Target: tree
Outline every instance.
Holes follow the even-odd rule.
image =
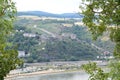
[[[0,0],[0,80],[4,80],[4,77],[11,71],[9,70],[13,70],[14,69],[22,63],[21,61],[18,57],[18,53],[15,46],[11,45],[7,40],[8,36],[10,36],[12,34],[13,30],[13,22],[15,19],[16,8],[14,4],[15,3],[11,1],[13,0]]]
[[[82,9],[83,16],[84,14],[83,22],[88,28],[91,32],[93,36],[93,40],[94,39],[96,40],[98,37],[103,35],[105,31],[106,32],[110,33],[109,34],[110,40],[114,42],[115,44],[115,46],[113,54],[116,60],[113,60],[114,62],[115,63],[111,62],[110,66],[110,70],[107,74],[106,76],[106,74],[103,70],[99,68],[95,65],[93,64],[95,63],[86,64],[88,65],[83,65],[83,67],[90,75],[91,73],[91,77],[90,80],[108,80],[106,79],[111,78],[113,80],[120,80],[119,74],[120,72],[119,73],[120,61],[119,63],[120,55],[120,0],[83,0],[83,4],[79,7]],[[91,68],[92,65],[92,68],[95,68],[93,69],[91,69]],[[101,78],[98,77],[102,76],[101,77]],[[119,72],[114,72],[117,71]],[[90,70],[92,71],[89,71]]]
[[[115,51],[114,52],[114,56],[116,57],[120,57],[120,48],[117,46],[120,46],[120,34],[119,36],[120,30],[120,1],[118,0],[83,0],[84,3],[85,1],[84,6],[84,8],[82,5],[82,9],[84,9],[82,13],[84,14],[83,22],[87,27],[88,25],[89,30],[90,30],[93,36],[93,40],[94,38],[95,40],[99,37],[97,36],[101,36],[105,31],[108,31],[110,33],[109,36],[112,41],[116,43]]]

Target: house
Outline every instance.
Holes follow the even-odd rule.
[[[18,57],[25,57],[26,56],[25,51],[18,51]]]
[[[62,35],[60,35],[64,38],[67,38],[76,39],[76,35],[71,33],[62,33]]]
[[[24,33],[23,36],[26,37],[36,37],[36,34],[30,33]]]

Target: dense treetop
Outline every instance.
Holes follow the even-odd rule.
[[[11,34],[13,31],[13,22],[15,18],[16,8],[14,5],[14,3],[10,0],[0,0],[0,80],[4,80],[4,78],[9,72],[17,67],[20,63],[20,59],[18,58],[18,54],[16,48],[10,43],[8,43],[7,39],[10,34],[11,36]]]
[[[96,65],[96,63],[90,63],[82,66],[87,73],[90,74],[89,80],[110,80],[108,79],[113,80],[120,80],[119,73],[120,75],[120,70],[119,72],[120,66],[120,0],[83,0],[83,5],[81,7],[83,10],[83,12],[82,12],[84,16],[83,21],[84,23],[89,29],[93,35],[93,38],[96,39],[100,36],[104,34],[104,32],[108,32],[109,34],[110,39],[115,43],[114,54],[114,59],[112,59],[108,65],[110,66],[106,68],[110,69],[107,71],[105,71]]]
[[[120,57],[117,55],[120,53],[119,49],[120,49],[118,46],[120,46],[120,34],[119,36],[120,32],[120,0],[83,0],[83,4],[80,6],[83,11],[82,14],[83,12],[84,16],[83,21],[86,26],[88,26],[89,29],[93,35],[93,38],[96,39],[97,39],[97,37],[102,35],[105,32],[103,31],[109,32],[109,36],[112,41],[116,43],[115,52],[114,50],[114,54],[116,57]]]

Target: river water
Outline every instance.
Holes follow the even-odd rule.
[[[56,73],[48,74],[44,74],[40,75],[42,74],[38,75],[31,76],[23,77],[17,77],[11,80],[88,80],[88,75],[82,72],[67,72],[65,73]]]

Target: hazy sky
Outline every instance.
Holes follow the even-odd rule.
[[[71,12],[74,13],[79,12],[79,7],[81,0],[14,0],[12,1],[16,2],[16,6],[18,11],[36,11],[34,10],[40,11],[44,11],[52,13],[67,13]]]

